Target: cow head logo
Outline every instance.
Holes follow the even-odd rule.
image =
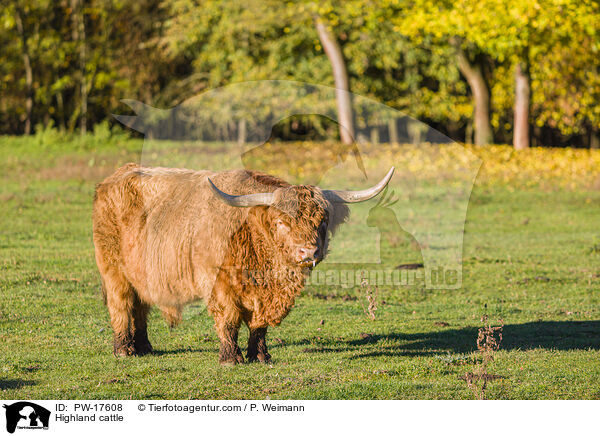
[[[221,170],[255,170],[281,178],[293,184],[318,186],[327,189],[365,190],[384,178],[391,166],[396,168],[387,197],[353,206],[345,225],[340,227],[328,248],[328,254],[315,271],[324,270],[362,269],[411,270],[418,275],[426,288],[435,289],[461,288],[462,284],[462,260],[464,227],[470,194],[482,161],[466,148],[421,122],[385,105],[354,93],[351,98],[355,120],[353,144],[309,140],[288,144],[276,140],[277,126],[293,124],[294,117],[321,117],[324,124],[337,122],[339,129],[346,129],[337,116],[336,89],[324,86],[286,81],[253,81],[233,84],[197,95],[170,109],[160,109],[132,100],[124,101],[137,115],[116,115],[123,124],[146,134],[141,160],[142,166]],[[318,241],[314,244],[314,253],[305,253],[307,259],[320,260],[326,247]],[[226,194],[233,194],[215,180],[215,186]]]
[[[43,407],[31,402],[18,402],[10,405],[4,405],[6,416],[6,428],[9,433],[14,433],[17,428],[22,429],[48,429],[50,416],[50,411]]]

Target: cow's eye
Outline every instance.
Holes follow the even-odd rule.
[[[277,219],[276,224],[278,232],[287,233],[290,229],[289,225],[284,222],[283,220],[279,219]]]

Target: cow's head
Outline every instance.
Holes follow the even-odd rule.
[[[265,237],[274,243],[288,263],[309,267],[313,267],[325,257],[328,245],[328,237],[332,231],[331,218],[336,204],[355,203],[368,200],[376,196],[386,187],[394,172],[393,166],[383,179],[373,187],[360,191],[325,190],[309,185],[292,185],[278,188],[273,192],[256,193],[245,195],[230,195],[217,188],[209,178],[209,183],[214,193],[225,203],[234,207],[252,207],[248,219],[261,223],[257,228],[263,229]]]

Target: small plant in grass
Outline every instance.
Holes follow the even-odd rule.
[[[499,348],[502,341],[503,321],[499,320],[500,325],[493,327],[489,321],[487,315],[483,315],[481,321],[484,326],[478,329],[477,345],[477,349],[481,359],[477,364],[473,372],[468,372],[460,378],[466,381],[468,387],[473,393],[476,399],[482,400],[486,398],[487,382],[493,380],[503,377],[498,375],[488,373],[488,365],[493,362],[495,353]]]
[[[361,273],[361,281],[360,285],[361,293],[364,293],[366,303],[361,297],[360,301],[364,312],[373,322],[376,317],[376,312],[378,308],[378,288],[369,285],[365,273]]]
[[[590,254],[596,254],[600,253],[600,243],[596,243],[589,249]]]

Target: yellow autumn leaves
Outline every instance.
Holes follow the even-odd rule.
[[[479,156],[482,160],[482,166],[477,179],[478,184],[490,184],[505,183],[514,187],[531,186],[538,186],[543,188],[560,187],[573,190],[584,189],[600,189],[600,150],[564,148],[532,148],[522,151],[515,151],[511,146],[501,146],[479,147],[469,146],[468,149]]]
[[[564,148],[532,148],[522,151],[516,151],[509,145],[497,145],[480,147],[455,143],[440,145],[425,144],[415,145],[393,144],[362,144],[351,146],[330,142],[305,142],[294,143],[266,143],[245,154],[243,159],[248,167],[295,179],[289,181],[317,184],[322,176],[333,167],[343,162],[355,176],[348,174],[349,179],[364,179],[360,170],[361,162],[367,170],[394,165],[397,170],[395,176],[406,179],[429,180],[436,182],[471,179],[475,176],[477,185],[505,185],[510,188],[532,187],[595,190],[600,190],[600,150]]]

